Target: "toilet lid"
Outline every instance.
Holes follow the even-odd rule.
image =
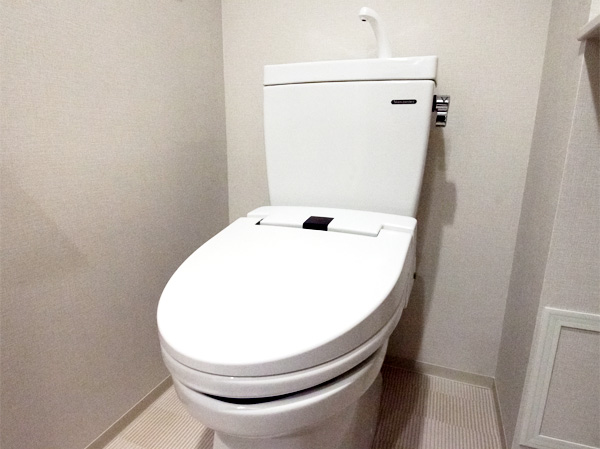
[[[414,218],[375,213],[319,208],[263,207],[234,222],[194,252],[176,271],[165,287],[158,306],[157,318],[162,348],[180,363],[204,372],[232,376],[263,376],[292,372],[321,364],[345,354],[366,341],[385,325],[399,306],[398,295],[390,295],[400,276],[412,242],[416,222]]]

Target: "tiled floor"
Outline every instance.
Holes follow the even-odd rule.
[[[393,367],[383,366],[384,385],[381,414],[373,449],[502,449],[492,390],[433,376],[418,374]],[[178,400],[172,386],[145,411],[113,440],[104,449],[212,449],[212,432],[190,417]]]

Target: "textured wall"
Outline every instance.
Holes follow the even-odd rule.
[[[512,441],[518,415],[541,293],[543,288],[549,249],[555,222],[568,145],[572,134],[572,121],[576,103],[580,77],[585,64],[581,48],[582,44],[575,39],[579,29],[588,20],[590,0],[580,0],[566,3],[558,0],[553,3],[535,128],[533,138],[513,266],[496,375],[496,383],[508,442]],[[573,270],[580,271],[575,264]],[[560,282],[560,275],[554,280]],[[570,231],[571,226],[565,223]]]
[[[586,42],[580,57],[583,62],[566,154],[542,289],[540,299],[540,307],[551,307],[600,315],[600,66],[600,44],[596,39]],[[543,417],[542,434],[595,447],[600,447],[600,386],[598,382],[600,378],[600,339],[598,333],[580,331],[570,333],[562,330]],[[526,381],[538,382],[535,377]],[[577,358],[572,355],[573,351],[577,351]],[[518,447],[515,440],[513,447]]]
[[[432,130],[425,178],[419,213],[419,273],[410,304],[390,345],[391,354],[461,370],[490,376],[494,375],[534,121],[550,10],[550,0],[458,2],[408,0],[404,2],[374,1],[365,3],[377,10],[386,23],[394,56],[437,54],[440,58],[438,92],[453,95],[448,128]],[[357,14],[364,1],[309,0],[297,2],[223,0],[223,26],[230,205],[230,220],[244,215],[253,208],[268,203],[268,196],[262,126],[262,72],[264,64],[371,57],[375,56],[375,43],[370,27],[359,20]]]
[[[2,151],[2,208],[1,401],[2,413],[1,444],[3,449],[82,449],[168,375],[160,359],[155,318],[156,305],[164,283],[183,259],[227,222],[227,195],[220,3],[214,0],[194,2],[96,1],[89,2],[69,1],[3,2],[0,11],[2,35],[1,147]]]

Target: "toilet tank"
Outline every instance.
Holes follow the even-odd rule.
[[[271,206],[320,206],[381,212],[415,217],[423,174],[430,126],[437,57],[431,57],[335,61],[265,66],[264,107],[264,126],[268,177]]]

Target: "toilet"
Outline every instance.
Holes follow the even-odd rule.
[[[175,272],[161,295],[157,317],[162,354],[177,393],[190,414],[214,431],[213,449],[370,449],[377,424],[382,385],[380,372],[389,339],[407,303],[415,274],[416,215],[432,114],[437,56],[320,62],[265,66],[264,75],[264,123],[270,205],[261,207],[236,220],[194,252]]]

